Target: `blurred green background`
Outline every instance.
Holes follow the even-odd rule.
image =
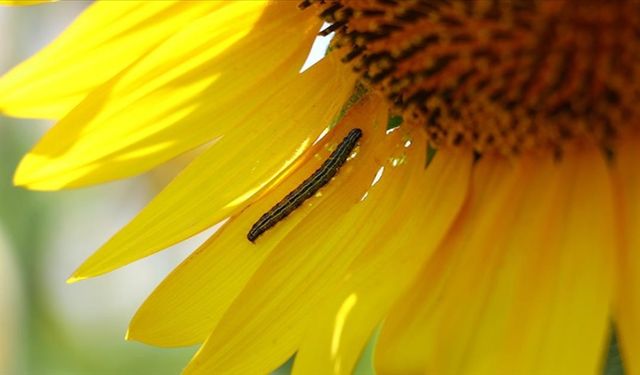
[[[104,277],[68,286],[64,281],[79,263],[133,216],[167,179],[158,173],[88,189],[51,193],[32,192],[13,187],[11,183],[13,172],[23,154],[27,152],[50,124],[40,121],[11,119],[0,116],[0,328],[0,374],[178,374],[197,348],[170,350],[124,341],[127,324],[137,307],[160,280],[194,247],[194,243],[162,253],[157,257]],[[51,41],[89,3],[78,0],[30,7],[0,7],[0,74],[4,72]]]
[[[166,182],[175,171],[171,166],[137,178],[80,190],[50,193],[32,192],[13,187],[11,183],[13,173],[20,159],[51,124],[43,121],[9,119],[0,115],[0,328],[0,374],[71,374],[178,374],[197,348],[162,349],[124,340],[127,324],[137,307],[164,276],[206,237],[206,233],[157,255],[100,278],[71,285],[65,284],[65,280],[79,263],[130,219]],[[83,1],[63,1],[58,3],[27,7],[0,7],[0,75],[31,55],[55,38],[88,3]],[[605,371],[607,375],[622,375],[619,353],[613,339]],[[357,370],[358,374],[370,373],[371,344],[367,349]],[[279,373],[288,373],[289,364],[280,369]]]

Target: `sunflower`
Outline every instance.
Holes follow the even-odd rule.
[[[636,2],[488,1],[307,0],[300,2],[96,2],[50,46],[0,79],[0,112],[14,116],[54,118],[59,121],[20,162],[14,183],[35,190],[52,190],[89,185],[140,174],[196,147],[205,149],[142,212],[80,266],[70,282],[100,275],[166,248],[226,219],[225,224],[166,278],[140,307],[129,327],[127,338],[162,347],[202,344],[184,373],[266,373],[296,354],[293,373],[350,373],[365,344],[379,327],[374,366],[380,374],[584,374],[600,372],[613,321],[628,374],[640,374],[640,234],[640,131],[637,106],[640,62],[640,7]],[[364,133],[348,161],[329,184],[252,243],[245,238],[253,223],[316,170],[353,127]],[[300,74],[300,69],[316,33],[335,33],[329,53],[321,61]]]

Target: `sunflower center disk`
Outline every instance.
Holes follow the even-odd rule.
[[[332,47],[344,49],[345,59],[370,87],[384,93],[407,123],[425,127],[432,146],[465,145],[480,153],[494,151],[511,155],[534,149],[560,152],[569,141],[583,138],[608,149],[622,127],[638,125],[638,81],[640,65],[640,3],[631,1],[602,2],[525,0],[517,1],[453,1],[363,0],[322,1],[306,0],[299,5],[303,9],[315,3],[320,7],[320,16],[331,25],[324,32],[337,31]]]

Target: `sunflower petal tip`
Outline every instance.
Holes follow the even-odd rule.
[[[57,0],[0,0],[0,6],[27,6],[44,4],[54,2]]]
[[[27,188],[28,186],[28,181],[26,180],[24,175],[17,170],[14,175],[13,177],[13,181],[12,182],[14,186],[19,187]]]
[[[66,281],[67,284],[73,284],[79,281],[87,279],[89,277],[84,276],[80,276],[76,274],[71,275]]]
[[[31,173],[34,168],[30,167],[29,154],[26,154],[22,159],[18,165],[15,172],[13,176],[13,185],[26,188],[30,188],[30,186],[33,182],[32,173]]]
[[[22,188],[34,191],[53,191],[58,190],[61,188],[48,185],[46,183],[42,184],[33,181],[24,175],[16,173],[13,179],[13,186]]]
[[[34,159],[28,153],[20,162],[15,171],[12,182],[14,186],[36,191],[56,191],[65,187],[65,184],[60,182],[53,176],[43,175],[51,178],[42,178],[43,173],[38,164],[33,162]]]

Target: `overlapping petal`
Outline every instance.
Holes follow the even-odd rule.
[[[561,163],[539,157],[515,162],[484,157],[475,170],[470,200],[433,262],[426,268],[410,293],[397,303],[384,325],[379,341],[376,356],[379,373],[497,374],[598,373],[609,328],[609,302],[612,294],[613,264],[610,249],[615,245],[611,186],[606,164],[597,150],[583,149],[566,154]]]
[[[328,200],[337,200],[343,204],[337,214],[348,207],[342,194],[348,187],[344,181],[361,162],[364,151],[346,165],[335,180],[322,189],[322,194],[309,201],[259,239],[256,246],[245,239],[250,227],[259,217],[316,170],[328,155],[327,145],[336,145],[349,129],[370,122],[370,116],[377,111],[371,100],[365,98],[353,106],[332,132],[306,153],[306,161],[295,171],[281,180],[262,197],[233,218],[206,243],[171,273],[143,304],[130,324],[129,338],[163,346],[186,345],[204,341],[228,307],[263,261],[283,239],[293,229],[312,211],[320,207]]]
[[[459,211],[466,196],[472,158],[468,153],[460,150],[441,150],[427,170],[422,162],[411,165],[412,173],[409,185],[403,195],[398,197],[398,204],[390,215],[387,225],[376,234],[362,253],[351,264],[345,277],[314,315],[314,323],[310,325],[296,357],[293,374],[349,374],[367,340],[375,328],[382,320],[393,303],[405,290],[415,278],[422,265],[444,236]],[[425,144],[421,136],[414,140],[419,145]]]
[[[140,212],[134,219],[80,266],[73,276],[73,280],[95,276],[112,270],[183,240],[238,212],[248,201],[271,181],[293,164],[298,157],[317,139],[323,129],[328,126],[350,94],[354,82],[349,74],[342,79],[334,79],[339,72],[348,72],[332,58],[326,58],[288,83],[287,87],[270,98],[269,105],[262,106],[241,124],[234,128],[196,159]]]
[[[275,115],[279,109],[282,117],[288,114],[278,103],[273,103],[278,92],[289,89],[305,58],[319,24],[314,17],[299,11],[288,2],[275,2],[265,7],[263,2],[235,2],[205,16],[168,40],[118,76],[95,91],[45,135],[19,165],[14,182],[32,189],[47,190],[87,185],[129,176],[145,171],[175,156],[221,136],[233,129],[265,128],[276,121]],[[256,121],[264,112],[265,107],[275,108],[263,122]]]
[[[77,18],[75,22],[52,43],[30,59],[22,63],[0,79],[0,113],[21,117],[30,117],[59,119],[86,97],[91,91],[116,75],[173,35],[205,15],[215,11],[227,4],[220,2],[185,2],[169,1],[100,1],[93,4]],[[14,1],[9,3],[24,4],[37,2]]]
[[[413,163],[422,161],[423,148],[405,150],[403,137],[397,131],[388,136],[384,135],[386,120],[386,115],[374,127],[363,127],[364,135],[358,157],[353,161],[351,174],[344,176],[340,200],[328,200],[310,214],[274,249],[227,311],[187,369],[185,373],[211,373],[228,371],[234,373],[264,373],[274,368],[294,353],[317,305],[332,288],[344,277],[349,265],[362,251],[367,243],[389,219],[389,214],[407,185]],[[405,156],[407,162],[393,167],[393,158]],[[386,167],[376,184],[370,186],[381,166]]]

